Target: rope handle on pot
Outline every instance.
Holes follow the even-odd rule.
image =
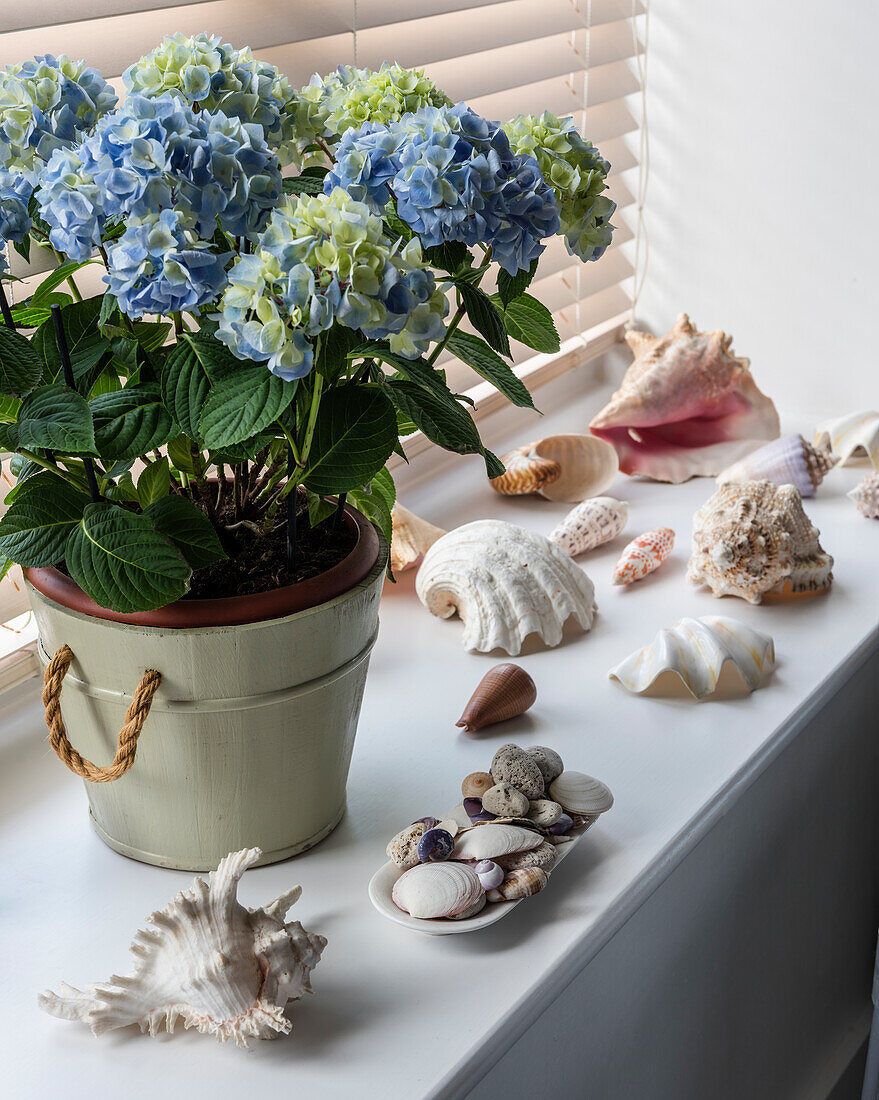
[[[44,675],[43,701],[51,746],[59,758],[70,770],[91,782],[110,782],[123,776],[134,764],[138,739],[150,710],[153,698],[162,680],[161,672],[150,669],[146,670],[135,690],[133,698],[125,716],[125,722],[119,732],[116,752],[112,763],[106,766],[98,766],[83,757],[71,744],[67,736],[60,708],[60,702],[63,680],[74,657],[73,651],[65,644],[58,649],[47,666]]]

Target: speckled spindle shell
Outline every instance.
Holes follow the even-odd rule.
[[[572,558],[587,552],[615,538],[624,530],[628,517],[628,503],[605,496],[600,496],[578,503],[547,537]]]
[[[487,672],[475,690],[456,725],[468,732],[473,732],[520,715],[529,709],[536,702],[537,690],[534,681],[524,668],[512,663],[503,663],[495,666]]]
[[[525,867],[509,871],[500,886],[493,890],[488,891],[487,898],[491,902],[517,900],[529,897],[543,890],[549,881],[549,874],[540,867]]]
[[[613,584],[618,585],[628,585],[642,579],[659,567],[672,551],[676,532],[666,527],[661,527],[641,534],[629,543],[622,552],[613,572]]]
[[[858,486],[847,494],[849,498],[853,500],[861,514],[867,518],[879,519],[879,473],[874,472],[865,476]]]

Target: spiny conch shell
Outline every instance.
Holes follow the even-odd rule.
[[[610,497],[600,496],[579,503],[550,533],[548,538],[572,558],[595,548],[617,537],[624,529],[628,516],[628,504]]]
[[[456,860],[494,860],[499,857],[537,847],[544,840],[538,831],[507,824],[486,823],[460,833],[451,859]]]
[[[879,473],[872,473],[865,476],[858,486],[847,494],[855,503],[859,511],[867,518],[879,518]]]
[[[823,549],[818,540],[819,533],[804,511],[799,493],[793,485],[777,486],[767,480],[721,486],[695,515],[692,550],[687,577],[693,584],[708,584],[715,596],[733,595],[759,604],[765,595],[807,595],[828,590],[831,585],[833,559]]]
[[[610,790],[602,781],[583,773],[566,770],[551,783],[549,793],[551,798],[562,806],[568,813],[589,816],[604,813],[612,807],[614,799]]]
[[[740,483],[756,480],[768,480],[778,485],[793,484],[803,497],[812,497],[828,470],[839,461],[829,450],[815,448],[799,434],[790,434],[771,441],[724,470],[717,478],[717,484]]]
[[[564,624],[572,615],[585,632],[591,628],[595,607],[593,585],[586,575],[560,549],[543,536],[503,521],[483,520],[463,525],[443,536],[428,550],[416,576],[416,594],[431,614],[446,619],[457,613],[464,623],[463,644],[466,650],[485,652],[498,648],[517,656],[526,637],[536,632],[549,647],[561,643]]]
[[[663,527],[646,532],[632,540],[623,550],[615,566],[612,579],[614,585],[627,585],[642,579],[661,565],[671,552],[674,545],[675,533],[672,529]]]
[[[392,523],[392,538],[390,550],[390,564],[393,572],[400,572],[417,564],[429,548],[446,532],[442,529],[417,516],[399,503],[395,503],[391,513]]]
[[[543,890],[549,881],[549,874],[541,868],[535,867],[526,867],[509,871],[500,886],[487,892],[487,899],[491,902],[517,900],[531,896]]]
[[[720,331],[705,333],[697,331],[685,313],[680,315],[670,332],[661,338],[633,330],[625,336],[636,357],[608,405],[591,421],[590,430],[616,447],[623,473],[643,475],[659,481],[678,483],[695,476],[716,476],[723,469],[780,432],[778,416],[772,401],[757,388],[749,371],[749,360],[731,354],[732,337]]]
[[[484,891],[478,876],[472,868],[462,863],[440,862],[422,864],[404,872],[395,883],[392,890],[392,900],[397,907],[414,917],[426,919],[452,917],[474,908],[479,901]]]
[[[830,448],[842,465],[848,464],[851,460],[866,456],[874,468],[879,469],[879,413],[872,411],[862,411],[842,417],[830,420],[818,426],[813,440],[816,447],[823,448]]]
[[[528,710],[535,703],[537,696],[536,686],[531,676],[520,666],[505,662],[490,669],[480,682],[467,704],[461,717],[456,724],[467,732],[472,732],[517,716]]]
[[[774,666],[775,658],[773,639],[732,618],[707,616],[698,619],[684,618],[669,629],[660,631],[652,643],[632,654],[609,672],[609,677],[618,680],[629,692],[640,693],[647,691],[663,673],[672,672],[680,678],[695,698],[702,699],[715,692],[724,665],[731,661],[748,690],[752,692],[759,686],[765,673]]]
[[[536,493],[550,500],[560,502],[577,502],[602,493],[611,485],[618,471],[618,459],[613,447],[593,436],[570,434],[550,436],[515,449],[502,457],[507,472],[490,482],[495,490],[504,495],[520,495]]]
[[[327,942],[324,937],[306,932],[299,922],[285,923],[286,913],[302,892],[298,886],[264,907],[250,910],[237,901],[237,885],[244,871],[255,864],[263,854],[258,847],[229,854],[209,877],[209,884],[197,877],[190,889],[177,895],[166,907],[147,918],[153,928],[137,932],[130,949],[136,958],[133,974],[86,986],[84,992],[64,984],[59,995],[46,990],[37,1001],[43,1010],[58,1017],[87,1023],[95,1034],[136,1023],[153,1036],[164,1026],[172,1033],[179,1018],[186,1026],[246,1048],[249,1037],[270,1038],[290,1032],[292,1025],[283,1013],[288,1002],[312,991],[309,977]]]

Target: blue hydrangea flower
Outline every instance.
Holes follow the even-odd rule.
[[[269,147],[278,154],[282,164],[290,161],[295,150],[294,113],[295,96],[286,78],[272,64],[254,59],[249,48],[239,50],[215,36],[204,34],[189,36],[178,33],[166,37],[159,46],[130,66],[123,74],[126,89],[131,93],[154,98],[170,95],[212,113],[219,112],[227,117],[260,126]]]
[[[483,118],[461,103],[452,108],[425,107],[386,126],[370,124],[344,134],[338,148],[336,165],[325,181],[325,191],[340,185],[379,212],[393,194],[398,214],[429,248],[447,241],[491,245],[493,258],[511,274],[528,266],[544,250],[543,240],[559,230],[559,214],[554,193],[543,178],[535,158],[514,154],[500,125]]]
[[[9,66],[0,73],[0,165],[24,172],[33,184],[41,166],[56,149],[74,144],[115,106],[116,95],[97,70],[63,55],[57,58],[45,55],[19,65]]]
[[[422,260],[420,243],[414,239],[404,246],[385,237],[381,219],[338,187],[327,194],[286,199],[276,210],[253,255],[239,256],[229,273],[219,316],[218,337],[239,357],[264,362],[272,372],[287,380],[305,376],[313,368],[313,339],[337,321],[373,339],[388,339],[392,348],[412,358],[443,337],[447,302]]]
[[[208,242],[201,241],[185,224],[179,211],[164,210],[131,222],[123,235],[108,248],[109,275],[105,277],[110,293],[116,296],[122,310],[130,317],[139,317],[146,313],[163,315],[200,306],[216,297],[225,283],[225,265],[232,253],[215,253]]]
[[[28,214],[28,204],[32,191],[32,187],[28,179],[18,172],[0,168],[0,241],[19,243],[25,238],[31,228],[31,219]]]
[[[145,218],[152,213],[173,209],[180,213],[186,225],[208,241],[213,237],[217,224],[231,235],[256,239],[282,192],[278,160],[268,147],[259,126],[205,111],[194,113],[185,103],[168,95],[153,99],[131,95],[121,109],[103,118],[93,133],[74,150],[58,151],[47,166],[37,197],[54,247],[77,259],[84,259],[99,242],[107,219]]]

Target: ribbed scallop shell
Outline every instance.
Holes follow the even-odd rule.
[[[765,595],[802,595],[823,592],[831,587],[833,559],[823,549],[818,540],[819,533],[805,513],[799,493],[793,485],[777,486],[767,480],[722,485],[694,516],[692,551],[688,568],[688,578],[693,584],[708,584],[715,596],[733,595],[759,604]]]
[[[653,642],[632,654],[610,671],[608,676],[617,680],[631,693],[646,692],[664,672],[674,672],[695,698],[702,699],[715,692],[724,665],[731,661],[748,690],[753,691],[759,686],[766,672],[773,667],[775,659],[774,644],[772,638],[733,618],[705,616],[697,619],[684,618],[670,628],[659,631]]]
[[[817,427],[814,438],[815,447],[830,448],[839,459],[841,465],[845,465],[854,459],[865,456],[869,459],[874,468],[879,469],[879,413],[872,411],[863,411],[826,421]]]
[[[591,629],[595,607],[593,585],[587,576],[558,547],[543,536],[503,521],[483,520],[461,526],[439,539],[426,554],[416,577],[416,594],[431,614],[446,619],[457,613],[464,623],[463,644],[467,650],[485,652],[500,648],[515,657],[528,635],[536,632],[549,647],[560,644],[565,621],[573,615],[584,631]]]
[[[393,572],[399,572],[416,565],[431,546],[446,533],[444,529],[438,527],[419,517],[397,502],[392,509],[392,538],[390,550],[390,563]]]
[[[570,814],[577,814],[589,816],[604,813],[612,807],[614,799],[610,790],[602,781],[580,772],[566,770],[550,784],[549,794],[552,800],[558,803]]]
[[[536,848],[543,842],[543,837],[539,832],[513,825],[488,823],[466,830],[459,834],[451,859],[456,860],[494,860],[503,856]]]
[[[426,919],[452,917],[473,908],[484,893],[480,880],[472,868],[464,864],[447,861],[421,864],[404,872],[393,886],[392,897],[394,903],[398,908],[414,917]]]
[[[803,497],[811,497],[829,469],[836,465],[839,459],[828,450],[814,447],[799,434],[790,434],[771,441],[723,471],[717,478],[717,484],[740,483],[756,480],[768,480],[778,485],[793,484]]]
[[[643,533],[630,542],[623,550],[614,568],[612,580],[614,585],[627,585],[642,579],[661,565],[671,552],[674,545],[675,533],[672,529],[663,527]]]
[[[858,486],[847,494],[855,503],[861,514],[868,518],[879,518],[879,473],[872,473],[865,476]]]
[[[624,529],[628,516],[628,504],[606,496],[598,496],[578,503],[549,535],[549,539],[572,558],[595,548],[617,537]]]
[[[180,1018],[186,1026],[245,1047],[250,1037],[269,1038],[292,1029],[283,1012],[287,1003],[311,991],[310,974],[327,942],[324,937],[306,932],[299,922],[285,923],[286,912],[302,892],[298,886],[264,907],[248,910],[237,899],[237,885],[243,872],[259,860],[262,850],[255,848],[229,854],[211,875],[209,885],[199,878],[165,907],[148,918],[151,928],[137,933],[130,949],[136,959],[133,974],[123,977],[114,975],[105,983],[86,986],[84,992],[63,984],[59,995],[46,991],[38,998],[41,1009],[55,1016],[88,1023],[95,1034],[136,1023],[153,1036],[165,1026],[170,1033]]]
[[[456,724],[469,733],[517,716],[528,710],[536,702],[537,692],[533,678],[520,666],[505,662],[489,670],[480,682],[467,704],[461,717]]]
[[[502,476],[491,480],[492,487],[503,495],[519,495],[536,493],[550,500],[564,502],[578,502],[603,492],[611,485],[619,469],[617,456],[613,447],[594,436],[579,434],[550,436],[515,449],[503,456],[502,460],[508,469]]]

